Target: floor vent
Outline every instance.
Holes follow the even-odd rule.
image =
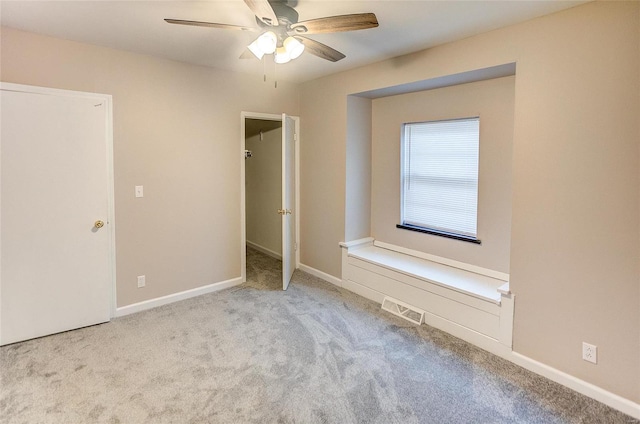
[[[382,309],[407,320],[413,323],[418,325],[422,324],[424,320],[424,316],[425,312],[413,306],[387,296],[385,296],[382,303]]]

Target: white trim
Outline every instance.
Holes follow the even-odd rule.
[[[288,116],[293,119],[295,123],[294,148],[295,162],[295,233],[296,246],[295,253],[295,269],[299,268],[300,264],[300,171],[300,118],[296,116]]]
[[[499,331],[498,338],[499,342],[510,349],[513,347],[513,328],[514,318],[515,294],[505,294],[501,294],[500,314]]]
[[[416,257],[439,263],[490,277],[504,281],[509,281],[509,274],[493,270],[488,269],[454,260],[433,255],[407,248],[376,240],[374,242],[374,246],[394,251]]]
[[[110,318],[115,317],[117,305],[116,286],[116,267],[115,214],[114,164],[113,135],[113,100],[112,95],[98,93],[78,91],[37,86],[0,82],[0,90],[8,91],[22,92],[45,95],[52,95],[65,97],[96,98],[105,102],[105,139],[107,152],[107,223],[109,227],[109,262],[110,260],[109,273],[110,287],[109,300]]]
[[[47,95],[52,95],[68,97],[95,98],[97,97],[103,99],[112,97],[110,95],[99,93],[77,91],[39,86],[26,85],[4,82],[0,82],[0,89],[6,91],[11,91],[24,92]]]
[[[342,279],[331,275],[324,272],[303,264],[299,264],[299,268],[300,270],[312,275],[325,281],[335,285],[342,288]]]
[[[374,243],[375,239],[372,237],[365,237],[367,238],[363,238],[346,242],[341,242],[339,243],[340,247],[344,248],[351,249],[357,246],[364,245],[369,245]]]
[[[116,312],[117,306],[116,251],[116,234],[115,211],[115,189],[114,182],[115,178],[114,167],[113,128],[113,105],[112,96],[109,94],[106,100],[107,120],[107,140],[108,180],[108,223],[110,234],[111,275],[111,279],[112,283],[110,316],[113,318]]]
[[[139,312],[179,301],[184,300],[205,294],[215,292],[242,284],[242,279],[240,277],[235,278],[184,291],[144,301],[117,308],[115,316],[120,317]]]
[[[267,120],[278,121],[282,122],[282,114],[274,114],[268,113],[252,112],[242,111],[241,114],[244,118],[252,119]]]
[[[274,251],[262,246],[247,240],[246,245],[267,255],[279,260],[282,260],[282,255]]]
[[[367,246],[362,248],[348,249],[349,262],[361,268],[365,268],[374,273],[384,275],[397,281],[414,286],[422,290],[432,291],[437,290],[443,297],[455,296],[450,299],[458,298],[451,292],[458,292],[468,296],[474,297],[484,302],[490,302],[500,306],[501,296],[497,289],[504,281],[439,263],[374,246]],[[441,287],[445,292],[436,289],[433,285]],[[366,279],[359,282],[368,285]],[[458,301],[467,305],[466,301],[458,299]],[[348,277],[357,282],[356,278]],[[394,294],[384,293],[390,296]],[[403,301],[410,301],[408,298]]]
[[[516,364],[530,371],[542,376],[591,398],[603,403],[636,419],[640,419],[640,404],[627,399],[564,372],[525,356],[516,352],[511,352],[507,359]]]
[[[511,294],[509,282],[506,282],[497,289],[499,293],[500,293],[503,295],[509,295]]]

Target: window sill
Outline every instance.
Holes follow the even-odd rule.
[[[402,229],[444,237],[457,240],[468,242],[475,244],[481,244],[481,240],[473,237],[442,231],[421,227],[409,225],[401,224],[397,224],[396,227]]]

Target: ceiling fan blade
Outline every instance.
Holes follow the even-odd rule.
[[[248,6],[258,19],[267,25],[272,26],[278,26],[278,19],[271,5],[268,0],[244,0],[245,4]]]
[[[174,24],[204,27],[226,29],[231,29],[245,31],[256,31],[257,28],[241,26],[232,25],[215,23],[185,20],[171,19],[164,19],[167,23]]]
[[[361,14],[355,14],[335,16],[302,21],[291,25],[291,30],[296,34],[313,34],[328,33],[359,30],[378,27],[378,22],[374,13],[363,13]]]
[[[346,57],[345,55],[338,51],[326,45],[312,39],[306,37],[300,36],[296,36],[294,37],[303,43],[306,51],[321,58],[328,60],[332,62],[336,62]]]

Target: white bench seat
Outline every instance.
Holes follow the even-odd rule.
[[[501,294],[498,290],[504,285],[505,281],[446,265],[386,249],[374,246],[367,246],[349,253],[349,256],[395,271],[482,299],[500,304]]]
[[[508,275],[466,264],[413,251],[369,238],[342,244],[342,287],[382,304],[386,296],[424,311],[424,322],[453,334],[482,347],[496,343],[510,348],[512,341],[513,309],[513,297],[509,289]]]

